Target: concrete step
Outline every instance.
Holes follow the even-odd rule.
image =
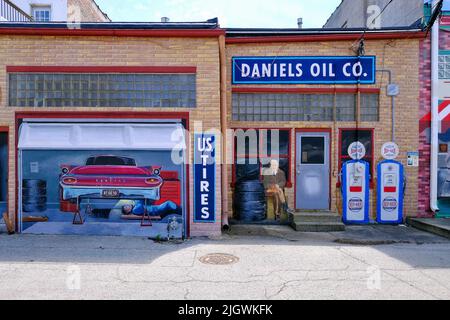
[[[292,214],[292,221],[300,223],[302,222],[333,223],[338,223],[342,222],[342,218],[338,215],[330,212],[296,212]]]
[[[450,239],[450,219],[428,218],[407,218],[407,224],[417,229],[434,234],[445,237]]]
[[[294,229],[295,230],[301,232],[340,232],[345,231],[345,225],[342,223],[334,223],[314,222],[292,222],[291,225]]]

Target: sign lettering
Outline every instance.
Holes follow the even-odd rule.
[[[216,172],[215,151],[215,135],[199,134],[195,134],[194,143],[195,143],[194,152],[194,222],[213,223],[215,222],[215,176]]]
[[[374,84],[376,81],[376,58],[373,56],[355,57],[347,56],[338,56],[334,57],[233,57],[233,84],[359,84]]]

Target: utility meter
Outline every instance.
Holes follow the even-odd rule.
[[[343,164],[342,173],[342,183],[343,205],[343,220],[345,224],[365,224],[369,223],[369,194],[370,166],[368,162],[361,160],[352,160]]]

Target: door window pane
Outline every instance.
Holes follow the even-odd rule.
[[[325,164],[325,137],[301,137],[301,160],[302,164]]]

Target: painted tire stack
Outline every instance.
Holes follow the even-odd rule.
[[[258,179],[254,181],[247,181],[237,184],[234,193],[234,199],[233,203],[235,216],[237,220],[245,222],[255,222],[262,221],[266,219],[266,200],[264,186]]]
[[[41,212],[47,210],[47,185],[46,181],[42,180],[23,180],[22,187],[22,208],[24,212]]]

